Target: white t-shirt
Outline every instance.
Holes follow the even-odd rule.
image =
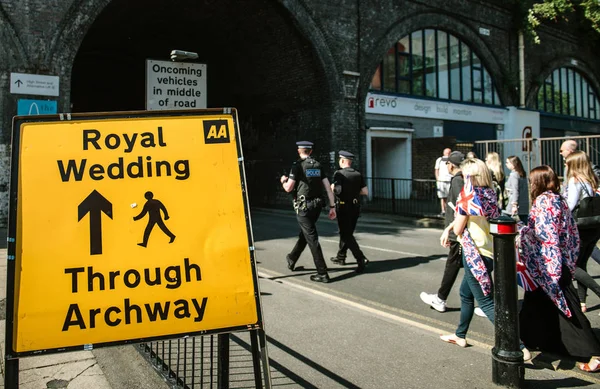
[[[436,161],[435,165],[435,169],[438,170],[438,181],[449,182],[450,182],[452,176],[449,172],[446,163],[446,161],[442,161],[443,157],[439,157]]]

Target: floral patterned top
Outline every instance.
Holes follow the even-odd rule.
[[[528,224],[520,230],[520,238],[521,259],[532,277],[557,307],[561,311],[568,317],[572,316],[559,283],[562,274],[563,264],[567,267],[573,276],[579,251],[580,242],[578,229],[566,202],[563,197],[550,191],[546,191],[536,198],[529,215]]]

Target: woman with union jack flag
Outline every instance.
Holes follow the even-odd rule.
[[[493,241],[490,232],[489,220],[498,217],[500,213],[497,201],[496,193],[492,186],[492,179],[491,174],[484,162],[478,159],[472,158],[464,161],[461,166],[465,180],[464,186],[456,202],[455,220],[447,227],[442,236],[447,238],[447,231],[452,229],[460,242],[462,248],[465,273],[460,287],[461,309],[459,324],[454,334],[440,336],[443,341],[461,346],[466,347],[466,335],[474,313],[474,304],[475,300],[491,322],[494,323],[494,306],[491,273],[493,269]]]
[[[534,168],[530,173],[530,195],[533,203],[529,216],[527,225],[520,229],[520,248],[522,253],[520,258],[537,287],[533,290],[525,290],[524,298],[519,318],[521,339],[528,348],[567,355],[586,362],[577,365],[582,371],[600,371],[600,343],[594,334],[588,320],[582,311],[579,299],[573,283],[580,242],[578,230],[566,201],[560,194],[560,182],[552,169],[545,165]]]

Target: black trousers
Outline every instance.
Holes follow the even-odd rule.
[[[327,274],[327,267],[324,258],[321,246],[318,240],[318,233],[316,227],[316,223],[320,215],[322,207],[320,205],[315,207],[310,207],[306,211],[298,210],[297,215],[297,220],[301,230],[297,241],[289,256],[294,262],[296,262],[306,247],[308,245],[312,255],[317,272],[322,275]]]
[[[360,207],[353,205],[338,205],[337,210],[337,218],[340,234],[339,249],[336,257],[339,259],[345,259],[347,255],[347,250],[349,249],[359,264],[359,265],[364,264],[365,257],[353,235],[355,230],[360,211]]]
[[[600,230],[596,228],[579,229],[580,239],[580,250],[576,265],[576,269],[574,277],[577,281],[577,290],[580,302],[585,303],[586,301],[587,290],[590,289],[600,297],[600,286],[587,272],[587,265],[589,258],[593,251],[600,237]]]
[[[462,250],[459,242],[455,241],[450,241],[450,245],[449,252],[446,263],[440,287],[438,291],[438,297],[443,300],[446,301],[453,285],[457,278],[459,271],[462,266]]]

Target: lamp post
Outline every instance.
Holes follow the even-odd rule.
[[[179,50],[172,50],[170,54],[170,57],[172,61],[178,61],[191,60],[198,59],[198,53],[194,52],[185,51]]]

